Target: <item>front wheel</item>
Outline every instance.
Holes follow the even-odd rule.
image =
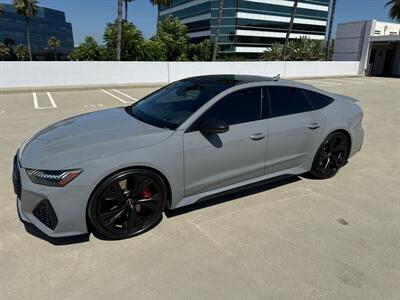
[[[161,221],[163,212],[166,206],[167,198],[167,189],[165,183],[159,175],[149,170],[137,169],[133,169],[120,172],[109,177],[98,186],[93,195],[89,203],[88,210],[88,216],[95,231],[109,239],[122,239],[132,237],[143,233],[151,229]]]
[[[339,169],[345,165],[347,161],[349,155],[350,147],[349,141],[346,135],[340,132],[334,132],[327,137],[318,150],[313,162],[312,168],[310,172],[314,177],[321,179],[327,179],[332,177],[336,175]]]

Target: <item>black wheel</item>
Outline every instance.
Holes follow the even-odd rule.
[[[88,216],[94,230],[109,239],[122,239],[132,237],[143,233],[151,229],[161,221],[163,212],[166,206],[167,196],[167,189],[165,184],[161,177],[155,173],[147,170],[139,169],[133,169],[120,172],[109,177],[98,186],[93,195],[89,203],[88,210]]]
[[[336,175],[339,169],[345,165],[347,161],[349,153],[350,147],[349,141],[346,135],[340,132],[335,132],[330,134],[320,147],[318,150],[313,162],[312,168],[310,173],[315,177],[322,179],[330,178]]]

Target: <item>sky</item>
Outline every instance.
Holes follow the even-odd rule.
[[[40,6],[47,7],[64,11],[66,14],[67,21],[72,23],[74,35],[75,44],[81,44],[86,36],[91,35],[95,37],[99,43],[102,43],[102,37],[106,23],[114,21],[117,14],[117,0],[39,0]],[[337,7],[335,25],[335,29],[337,23],[360,20],[370,19],[374,18],[381,21],[390,21],[388,15],[388,11],[385,7],[386,0],[337,0]],[[157,8],[152,5],[149,0],[134,0],[129,7],[129,20],[135,24],[143,33],[146,38],[150,37],[154,34],[156,30]],[[0,0],[0,2],[7,3],[11,3],[13,0]]]

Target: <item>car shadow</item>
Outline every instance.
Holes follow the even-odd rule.
[[[77,244],[87,242],[89,241],[90,233],[82,235],[67,237],[53,238],[48,236],[42,232],[38,229],[32,224],[22,221],[24,225],[26,231],[30,234],[51,244],[55,246],[62,246],[66,245]]]
[[[164,215],[168,218],[172,218],[187,213],[234,200],[254,194],[267,191],[279,187],[302,180],[299,176],[291,175],[287,175],[276,178],[260,182],[226,192],[218,194],[205,198],[194,204],[173,210],[166,210]],[[94,237],[103,240],[110,240],[100,235],[96,234],[89,228],[89,233],[82,235],[67,237],[53,238],[48,236],[35,227],[35,226],[20,219],[24,225],[26,232],[55,246],[60,246],[76,244],[88,242],[92,233]]]
[[[234,200],[254,194],[267,191],[288,184],[302,180],[299,176],[293,175],[286,175],[280,177],[263,181],[250,185],[245,186],[238,189],[233,190],[201,199],[200,201],[194,204],[180,208],[172,210],[166,210],[164,215],[168,218],[172,218],[183,214],[202,209],[222,203]]]

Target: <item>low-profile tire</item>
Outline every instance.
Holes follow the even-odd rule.
[[[122,171],[112,175],[99,184],[92,196],[89,202],[88,209],[88,217],[95,232],[108,239],[124,239],[139,235],[151,229],[160,222],[167,203],[167,188],[162,178],[154,172],[144,169],[132,169]]]
[[[327,179],[332,177],[336,175],[340,168],[344,166],[347,162],[349,154],[350,148],[350,142],[347,136],[343,133],[338,131],[339,132],[334,132],[327,137],[319,148],[315,156],[310,173],[313,177],[320,179]]]

